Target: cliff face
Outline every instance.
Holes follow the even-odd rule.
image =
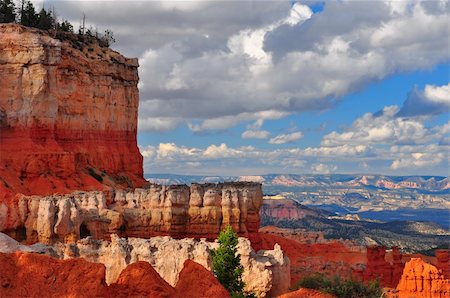
[[[116,186],[134,187],[143,185],[142,157],[138,149],[136,140],[138,99],[138,63],[136,59],[128,59],[109,49],[101,47],[95,43],[84,45],[78,42],[78,49],[67,42],[61,42],[37,30],[15,25],[0,25],[0,164],[0,189],[3,197],[16,193],[45,195],[60,192],[70,192],[74,190],[100,190],[108,186]]]
[[[91,262],[102,263],[106,266],[106,283],[111,284],[116,282],[121,272],[129,265],[139,261],[149,262],[152,266],[165,281],[172,286],[178,285],[182,275],[183,265],[187,259],[194,261],[210,271],[212,262],[210,254],[210,250],[218,247],[218,243],[201,240],[187,239],[176,240],[169,237],[153,237],[149,239],[133,238],[120,238],[113,234],[110,241],[94,240],[90,238],[83,239],[74,244],[56,244],[53,249],[60,259],[81,258]],[[255,252],[251,248],[249,240],[244,238],[239,238],[238,250],[244,270],[242,278],[246,285],[245,290],[253,292],[259,297],[274,297],[287,291],[289,287],[290,271],[290,263],[288,258],[284,255],[279,246],[275,245],[275,249]]]
[[[166,186],[152,185],[147,189],[137,189],[133,192],[117,191],[109,196],[103,192],[83,192],[66,195],[38,196],[23,196],[11,204],[0,203],[0,230],[19,240],[26,240],[30,243],[39,242],[43,243],[68,242],[72,243],[79,239],[90,235],[97,239],[107,239],[112,232],[124,237],[136,237],[147,238],[160,235],[170,235],[178,238],[189,237],[215,239],[222,228],[231,225],[238,234],[255,240],[259,226],[259,211],[262,201],[261,185],[256,183],[224,183],[186,186],[182,185]]]
[[[220,298],[229,297],[228,293],[212,274],[204,268],[193,262],[186,261],[179,280],[175,288],[171,286],[161,278],[151,265],[145,262],[136,262],[125,268],[121,273],[116,283],[108,286],[105,282],[105,266],[101,264],[90,263],[83,259],[59,260],[43,255],[32,253],[22,253],[18,252],[13,254],[0,253],[0,270],[2,274],[0,278],[0,297],[84,297],[88,296],[99,297],[172,297],[178,298],[199,297],[199,293],[205,293],[207,297],[215,297]]]
[[[397,287],[398,294],[397,298],[442,298],[450,296],[450,280],[445,278],[441,270],[432,265],[425,262],[420,258],[413,258],[406,263],[399,283]]]

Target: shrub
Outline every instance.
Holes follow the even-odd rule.
[[[381,297],[383,292],[378,280],[371,281],[367,285],[359,281],[352,279],[343,279],[337,276],[330,279],[321,274],[316,274],[302,278],[297,284],[297,288],[303,287],[313,289],[332,294],[340,298],[377,298]]]

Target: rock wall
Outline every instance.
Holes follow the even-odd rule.
[[[101,264],[90,263],[83,259],[58,260],[49,256],[32,253],[22,253],[18,252],[9,254],[0,253],[0,297],[84,297],[88,296],[93,297],[152,297],[197,298],[201,296],[215,298],[227,298],[229,294],[212,274],[200,265],[193,262],[186,261],[180,275],[180,279],[175,288],[171,286],[158,275],[151,265],[146,262],[135,262],[123,270],[118,278],[117,282],[108,286],[105,281],[105,266]]]
[[[425,262],[420,258],[413,258],[406,263],[399,283],[397,287],[397,297],[402,298],[445,298],[450,296],[450,280],[445,278],[441,271],[434,266]]]
[[[95,240],[89,237],[81,240],[74,244],[63,244],[59,243],[54,245],[56,256],[62,259],[83,258],[91,262],[102,263],[106,268],[106,282],[110,284],[116,282],[122,270],[132,263],[142,261],[149,262],[163,279],[173,286],[177,285],[186,260],[192,260],[211,271],[211,263],[210,250],[218,247],[218,243],[188,238],[180,240],[176,240],[170,237],[153,237],[149,239],[135,238],[121,238],[113,234],[110,241]],[[253,292],[259,297],[275,297],[288,291],[290,276],[290,263],[277,244],[273,250],[262,250],[256,253],[251,247],[249,240],[245,238],[239,238],[238,252],[241,256],[241,263],[244,268],[243,279],[246,284],[245,290]]]
[[[404,264],[402,261],[402,256],[399,251],[397,247],[392,247],[392,257],[393,259],[392,264],[385,260],[386,248],[382,246],[372,246],[367,248],[367,259],[366,268],[362,274],[364,281],[369,281],[379,279],[382,286],[394,288],[398,283],[403,272]]]
[[[22,196],[12,204],[8,205],[0,202],[0,230],[21,241],[25,240],[29,243],[39,242],[43,243],[66,242],[72,243],[87,236],[92,236],[97,239],[109,239],[109,235],[114,233],[124,237],[136,237],[147,238],[160,235],[170,235],[177,238],[187,237],[216,239],[220,230],[229,225],[241,236],[251,238],[258,233],[259,223],[259,211],[262,201],[261,183],[239,182],[237,183],[209,184],[175,185],[168,186],[150,185],[148,189],[137,189],[132,192],[118,190],[113,193],[97,192],[79,192],[67,195],[35,196]]]
[[[101,190],[109,187],[138,187],[144,185],[142,159],[136,140],[138,101],[138,59],[128,59],[108,48],[101,48],[97,42],[78,40],[74,34],[71,42],[62,42],[51,37],[42,31],[13,24],[0,24],[0,31],[0,194],[0,202],[17,193],[46,195],[56,193],[67,193],[77,190]]]

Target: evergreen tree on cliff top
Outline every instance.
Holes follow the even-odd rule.
[[[11,0],[0,0],[0,23],[8,23],[15,22],[16,17],[15,10],[15,6],[13,1]]]
[[[253,297],[243,292],[245,284],[242,280],[243,268],[240,262],[240,256],[237,252],[238,236],[229,225],[228,227],[219,234],[218,238],[219,248],[211,251],[212,257],[212,265],[213,273],[219,281],[230,293],[232,297]]]
[[[37,27],[37,25],[39,21],[39,17],[36,13],[36,11],[33,4],[29,1],[28,1],[24,3],[24,7],[21,13],[21,17],[20,24],[30,27]]]

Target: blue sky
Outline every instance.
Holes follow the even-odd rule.
[[[221,175],[255,175],[267,173],[374,173],[398,175],[449,175],[449,116],[450,98],[449,72],[450,50],[450,6],[448,1],[281,1],[86,1],[78,2],[50,1],[63,17],[77,24],[83,11],[92,25],[114,30],[117,41],[115,48],[126,55],[140,58],[140,104],[138,142],[144,158],[145,173],[167,173]]]

